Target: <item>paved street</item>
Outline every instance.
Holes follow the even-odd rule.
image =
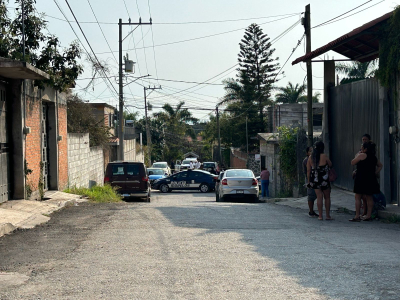
[[[321,221],[307,217],[307,211],[268,203],[248,203],[240,202],[216,203],[214,194],[176,192],[165,194],[153,192],[151,203],[133,202],[114,204],[98,204],[84,203],[66,208],[53,214],[49,222],[33,229],[13,233],[0,239],[0,299],[398,299],[400,290],[399,234],[400,225],[375,222],[350,223],[348,214],[333,213],[334,221]]]

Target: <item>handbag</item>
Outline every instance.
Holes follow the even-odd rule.
[[[333,167],[329,169],[328,174],[329,180],[330,182],[334,182],[337,178],[337,174]]]

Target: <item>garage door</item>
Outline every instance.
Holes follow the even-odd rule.
[[[6,97],[7,99],[6,86],[0,82],[0,203],[9,200],[10,183],[9,176],[10,172],[9,165],[10,165],[9,160],[9,144],[8,131],[7,112]]]

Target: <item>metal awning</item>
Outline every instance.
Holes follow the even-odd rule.
[[[51,77],[46,73],[26,62],[18,61],[10,59],[0,58],[0,76],[4,78],[11,79],[26,79],[41,80],[48,79]]]
[[[379,31],[382,25],[386,23],[388,19],[392,16],[393,12],[390,12],[353,30],[350,32],[319,48],[305,55],[298,58],[292,62],[292,65],[312,59],[331,50],[336,52],[352,60],[363,62],[367,62],[379,57]]]

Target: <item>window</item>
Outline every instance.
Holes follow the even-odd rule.
[[[126,167],[127,171],[127,175],[134,176],[139,176],[140,172],[139,167],[139,165],[132,164],[128,164]]]
[[[120,175],[124,175],[124,166],[122,165],[113,165],[112,168],[112,175],[115,176]]]
[[[202,172],[195,171],[191,171],[193,172],[190,172],[189,180],[197,180],[205,176],[206,174]]]
[[[252,171],[248,170],[229,170],[227,171],[226,172],[226,177],[253,177],[253,175]]]
[[[186,180],[187,176],[187,172],[182,172],[180,173],[179,173],[174,176],[173,177],[174,180],[181,181]]]

